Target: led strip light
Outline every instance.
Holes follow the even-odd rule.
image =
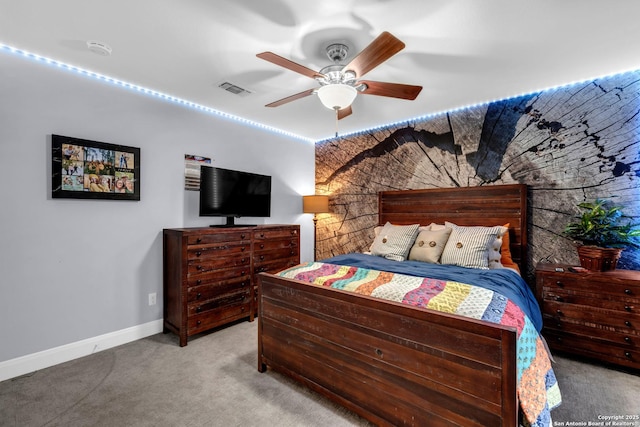
[[[183,99],[134,84],[130,83],[58,61],[0,43],[0,50],[14,54],[68,71],[76,73],[85,77],[93,78],[97,80],[157,98],[210,114],[236,121],[242,124],[305,141],[313,143],[314,139],[301,136],[293,133],[269,126],[230,114]]]
[[[308,142],[319,143],[337,139],[333,137],[316,140],[246,119],[189,101],[160,92],[90,71],[26,51],[0,43],[0,49],[38,62],[42,62],[78,74],[151,96],[214,115],[239,122],[239,123]],[[590,78],[520,94],[505,98],[493,100],[455,108],[440,112],[432,113],[357,131],[341,134],[340,139],[378,131],[385,129],[428,120],[449,113],[475,108],[495,102],[505,101],[552,90],[557,90],[600,79],[617,76],[640,71],[638,68],[602,76]]]

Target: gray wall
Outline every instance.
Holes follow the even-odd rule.
[[[214,165],[273,175],[272,217],[265,219],[246,218],[237,222],[302,223],[302,258],[309,261],[313,255],[313,226],[310,215],[301,215],[301,194],[311,194],[314,189],[314,148],[311,144],[149,97],[4,52],[0,52],[0,168],[2,179],[0,187],[0,242],[0,362],[161,319],[162,315],[162,228],[204,226],[220,220],[199,218],[197,212],[197,192],[184,191],[184,154],[204,155],[214,159]],[[57,134],[141,148],[141,202],[51,199],[50,192],[50,134]],[[147,295],[157,292],[158,304],[149,307]]]

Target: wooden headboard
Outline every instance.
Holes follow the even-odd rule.
[[[509,224],[510,249],[513,261],[517,263],[524,274],[527,270],[527,186],[522,184],[472,187],[439,188],[414,190],[384,191],[379,193],[379,224],[384,225],[387,221],[396,224],[416,224],[427,225],[431,223],[443,224],[447,221],[463,226],[489,226]]]

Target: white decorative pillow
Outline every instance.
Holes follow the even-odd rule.
[[[410,251],[408,258],[409,260],[413,260],[432,263],[440,263],[440,257],[448,240],[449,236],[452,232],[451,228],[444,227],[443,229],[437,231],[425,230],[420,231]]]
[[[489,246],[495,241],[498,236],[502,236],[508,229],[502,226],[487,227],[477,226],[466,227],[447,222],[444,225],[453,228],[441,257],[441,263],[481,269],[489,269]]]
[[[501,262],[501,249],[503,241],[503,233],[495,238],[492,242],[489,243],[488,250],[488,265],[489,269],[499,269],[504,268]]]
[[[407,225],[394,225],[387,222],[376,237],[371,248],[371,254],[393,260],[400,261],[405,260],[415,240],[418,230],[419,224]]]
[[[446,225],[442,224],[431,223],[428,228],[432,231],[438,231],[446,229],[447,227]]]
[[[382,229],[384,227],[382,226],[377,226],[375,227],[374,228],[374,240],[375,242],[375,237],[377,237]],[[371,252],[373,249],[373,241],[370,246],[368,251],[364,252],[366,254],[371,254]]]

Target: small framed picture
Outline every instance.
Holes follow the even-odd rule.
[[[57,135],[52,135],[52,198],[99,199],[128,200],[140,201],[140,148],[132,147]]]

